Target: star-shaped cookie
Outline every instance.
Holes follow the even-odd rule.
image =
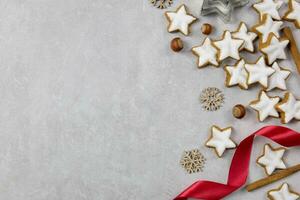
[[[239,39],[234,39],[229,31],[225,31],[223,34],[223,38],[220,40],[214,41],[213,44],[218,50],[218,60],[221,61],[225,59],[230,57],[234,59],[239,60],[240,58],[239,51],[244,42],[243,40]]]
[[[283,183],[278,189],[274,189],[269,191],[268,194],[268,198],[271,200],[297,200],[300,196],[300,194],[296,193],[297,192],[292,191],[287,183]]]
[[[285,148],[280,147],[275,149],[276,148],[271,148],[273,147],[269,144],[266,144],[264,147],[264,152],[262,156],[261,156],[257,159],[257,163],[264,168],[267,175],[271,175],[276,169],[286,169],[286,166],[282,159],[283,156],[285,151]]]
[[[218,156],[218,157],[222,157],[222,156],[226,149],[231,149],[236,148],[237,145],[231,140],[230,135],[231,137],[232,127],[229,127],[222,129],[214,125],[211,129],[211,136],[206,143],[206,146],[209,147],[214,148]]]
[[[169,11],[165,12],[165,15],[167,19],[169,22],[168,28],[168,32],[175,32],[180,31],[182,34],[187,35],[189,34],[189,27],[193,22],[197,20],[197,18],[187,13],[185,5],[181,5],[175,12]]]
[[[248,74],[246,70],[245,69],[245,61],[242,59],[241,59],[233,66],[227,66],[224,68],[226,72],[226,86],[230,87],[233,86],[237,85],[242,89],[248,89],[247,78],[248,78]]]
[[[213,46],[211,41],[210,38],[206,38],[202,44],[202,45],[191,48],[194,55],[198,56],[198,67],[200,68],[210,64],[214,66],[218,66],[219,64],[217,60],[217,49]]]
[[[263,121],[269,116],[277,118],[279,117],[279,113],[277,111],[275,106],[277,105],[280,100],[280,98],[278,97],[270,97],[263,91],[262,90],[259,94],[258,99],[254,101],[251,102],[249,106],[255,110],[256,110],[258,114],[258,118],[261,123]]]
[[[248,77],[247,81],[248,85],[253,84],[258,82],[259,83],[265,88],[269,87],[268,86],[268,77],[272,75],[275,71],[273,68],[267,66],[263,57],[261,56],[255,64],[245,64],[245,68],[248,73]]]
[[[274,62],[272,66],[272,68],[276,71],[270,76],[269,80],[269,84],[267,90],[268,91],[270,91],[276,88],[283,90],[285,90],[287,89],[286,84],[286,80],[289,76],[291,73],[292,72],[286,69],[280,68],[277,62]]]
[[[253,7],[259,14],[261,19],[264,14],[266,14],[270,15],[273,19],[280,20],[281,18],[278,11],[282,5],[283,3],[282,1],[264,0],[262,0],[262,1],[253,5]]]
[[[299,29],[300,29],[300,3],[295,0],[289,0],[288,8],[289,6],[289,8],[287,12],[283,17],[283,19],[294,22],[295,26]]]
[[[263,44],[260,50],[265,56],[268,63],[270,65],[277,59],[286,59],[286,56],[285,49],[287,46],[289,42],[289,40],[287,39],[280,39],[280,40],[272,33],[271,32],[268,38],[268,39],[264,45]]]
[[[290,122],[291,120],[295,118],[295,119],[300,120],[300,100],[297,100],[292,93],[288,92],[286,93],[285,94],[284,99],[278,104],[277,104],[276,108],[277,108],[280,114],[281,118],[281,122],[285,124],[286,123]]]
[[[257,35],[256,33],[248,31],[248,29],[245,23],[243,22],[241,22],[239,26],[238,30],[232,33],[232,36],[237,39],[240,39],[244,41],[244,43],[241,48],[240,50],[242,50],[244,49],[250,52],[254,52],[254,48],[253,41],[256,39]]]
[[[276,37],[280,37],[279,32],[281,30],[283,22],[281,21],[273,21],[270,15],[263,15],[262,20],[261,22],[253,27],[253,31],[257,33],[259,35],[260,39],[260,44],[267,42],[268,38],[270,33],[273,33]]]

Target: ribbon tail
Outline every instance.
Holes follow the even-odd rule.
[[[190,186],[175,198],[174,200],[186,200],[189,198],[202,199],[213,200],[217,200],[223,198],[223,197],[228,195],[238,189],[237,187],[229,186],[224,184],[208,181],[198,181],[196,182]]]

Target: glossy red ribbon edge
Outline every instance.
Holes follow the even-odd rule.
[[[255,136],[262,136],[268,138],[281,145],[287,147],[291,147],[300,146],[300,133],[286,127],[278,126],[267,126],[260,129],[249,136],[242,141],[237,148],[234,154],[229,171],[227,182],[226,184],[203,180],[198,181],[194,183],[177,196],[174,200],[185,200],[189,198],[201,199],[208,200],[216,200],[221,199],[232,193],[237,190],[241,187],[246,183],[249,172],[249,166],[253,143]]]

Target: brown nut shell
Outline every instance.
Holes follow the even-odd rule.
[[[175,37],[177,38],[172,39],[170,46],[171,48],[174,52],[178,52],[182,50],[183,48],[183,42],[179,37]]]
[[[201,28],[201,32],[206,35],[209,35],[212,31],[213,28],[211,27],[213,26],[207,23],[204,23]]]
[[[235,105],[232,110],[232,113],[235,118],[240,119],[244,117],[246,113],[246,110],[244,106],[240,104],[236,105]]]

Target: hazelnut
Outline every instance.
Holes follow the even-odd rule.
[[[173,51],[178,52],[182,50],[183,48],[183,42],[179,37],[175,37],[177,38],[172,39],[170,46]]]
[[[240,119],[244,117],[246,113],[246,110],[244,106],[240,104],[236,105],[233,107],[232,113],[235,118]]]
[[[201,28],[201,32],[206,35],[209,35],[212,31],[212,26],[210,24],[206,23],[204,23]]]

